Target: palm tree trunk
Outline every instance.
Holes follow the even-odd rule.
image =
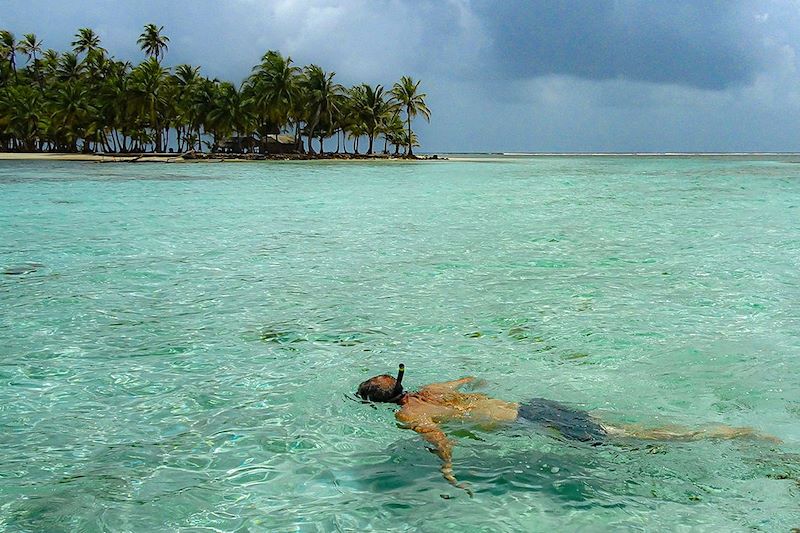
[[[268,150],[266,150],[268,134],[268,130],[266,121],[262,121],[260,128],[260,134],[259,145],[260,153],[264,154]]]
[[[151,104],[151,126],[154,130],[155,135],[155,139],[154,152],[161,152],[161,129],[158,124],[157,121],[154,104]]]
[[[33,61],[33,66],[34,76],[40,89],[41,94],[44,96],[44,81],[41,75],[40,75],[36,57],[35,52],[32,53]]]
[[[407,106],[407,113],[408,135],[408,140],[407,138],[408,146],[406,156],[409,158],[413,157],[412,146],[412,138],[411,123],[411,119],[409,111]]]

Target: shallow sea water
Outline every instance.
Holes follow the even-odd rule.
[[[799,158],[682,158],[554,157],[419,163],[96,164],[37,162],[0,162],[0,270],[0,349],[0,531],[679,531],[785,531],[800,526],[800,169]],[[347,397],[362,379],[397,368],[404,361],[407,388],[472,374],[487,380],[486,393],[512,401],[544,396],[594,413],[612,423],[751,426],[784,439],[781,445],[752,440],[648,443],[628,440],[597,448],[560,440],[545,432],[516,427],[493,433],[453,425],[455,474],[476,492],[473,500],[441,479],[437,460],[412,432],[396,428],[390,407],[371,408]]]

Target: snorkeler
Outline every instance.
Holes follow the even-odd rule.
[[[442,460],[441,472],[444,478],[451,484],[472,494],[470,489],[457,481],[452,468],[452,443],[439,425],[454,420],[469,422],[480,428],[490,430],[519,420],[537,424],[565,439],[582,442],[594,446],[606,443],[609,437],[628,437],[650,440],[673,440],[728,439],[743,437],[763,438],[775,442],[781,442],[774,437],[760,434],[751,428],[718,425],[695,430],[673,426],[650,429],[629,425],[612,426],[598,420],[587,413],[550,400],[535,398],[521,404],[494,399],[479,393],[461,393],[458,389],[467,383],[480,384],[472,377],[465,377],[457,380],[426,385],[416,392],[408,392],[403,389],[402,383],[405,367],[400,363],[397,378],[384,374],[368,379],[359,385],[357,395],[365,401],[391,403],[401,406],[394,416],[404,428],[413,430],[434,447],[432,451]]]

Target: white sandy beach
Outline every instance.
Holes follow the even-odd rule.
[[[37,160],[60,161],[78,161],[101,162],[130,162],[138,160],[145,159],[149,162],[187,162],[180,157],[164,156],[147,156],[143,159],[138,156],[127,156],[73,153],[30,153],[8,152],[0,152],[0,160]]]
[[[440,156],[436,159],[424,157],[418,159],[410,160],[399,157],[387,157],[382,155],[351,157],[339,157],[327,155],[313,158],[298,157],[294,154],[276,155],[267,159],[244,159],[233,155],[215,154],[203,159],[185,159],[179,155],[151,154],[121,155],[88,154],[74,153],[38,153],[0,152],[0,161],[24,160],[55,161],[68,161],[114,163],[136,162],[141,163],[216,163],[280,161],[331,162],[399,162],[403,163],[425,161],[442,161],[448,159]]]

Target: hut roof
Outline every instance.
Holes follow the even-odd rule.
[[[286,144],[295,144],[295,139],[294,135],[281,134],[275,135],[267,135],[267,144],[273,143]]]
[[[222,139],[220,144],[224,145],[257,144],[259,142],[254,136],[233,136]],[[266,139],[266,144],[272,144],[276,143],[281,144],[289,144],[293,145],[295,143],[295,139],[294,135],[282,134],[274,135],[276,134],[269,134]]]

